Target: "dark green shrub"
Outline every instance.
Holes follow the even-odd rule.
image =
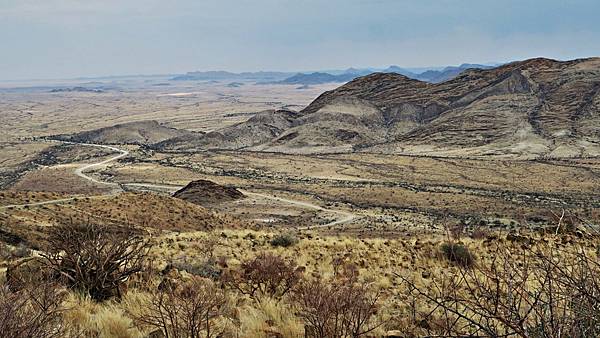
[[[294,235],[290,234],[280,234],[271,239],[270,243],[272,246],[281,247],[289,247],[295,245],[298,241],[298,240]]]
[[[458,243],[449,242],[442,244],[441,249],[442,253],[446,259],[455,264],[462,267],[470,267],[474,265],[475,259],[474,255],[470,251],[467,247],[462,244]]]

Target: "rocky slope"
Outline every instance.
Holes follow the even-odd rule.
[[[301,112],[302,117],[295,122],[296,126],[260,149],[290,152],[306,152],[307,147],[316,150],[328,148],[340,149],[340,141],[349,149],[365,151],[459,156],[491,155],[530,158],[544,156],[560,157],[600,155],[600,57],[562,62],[541,58],[508,64],[491,70],[469,70],[452,80],[437,84],[426,83],[395,74],[378,73],[359,78],[320,96]],[[340,140],[339,134],[356,136]],[[326,125],[326,129],[309,127]]]
[[[163,151],[186,151],[191,152],[212,149],[242,149],[262,144],[267,142],[277,137],[285,130],[291,127],[294,120],[299,117],[297,112],[286,110],[268,110],[256,114],[247,121],[201,135],[190,134],[177,137],[160,142],[152,146],[156,149]]]
[[[112,126],[70,135],[60,135],[55,138],[74,142],[89,143],[116,144],[142,144],[147,145],[152,144],[176,137],[197,137],[203,134],[194,132],[172,128],[161,125],[156,121],[141,121],[119,124]]]

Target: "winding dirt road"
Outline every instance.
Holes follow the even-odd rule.
[[[63,142],[69,144],[76,144],[80,145],[98,147],[111,150],[116,152],[120,152],[120,154],[97,163],[85,164],[77,168],[74,172],[77,176],[85,179],[97,184],[116,186],[120,184],[111,182],[101,181],[94,178],[85,174],[84,172],[90,169],[103,166],[109,163],[129,155],[129,151],[110,146],[104,145],[83,143],[67,142]]]
[[[121,189],[128,186],[140,188],[145,188],[149,190],[157,189],[170,191],[174,191],[182,188],[182,186],[170,185],[159,185],[147,183],[118,183],[102,181],[86,174],[90,169],[99,168],[129,155],[129,151],[111,146],[105,145],[86,143],[82,143],[63,141],[63,143],[97,147],[111,150],[119,153],[118,155],[111,157],[100,162],[88,164],[83,164],[75,169],[74,173],[78,176],[93,183],[118,187]],[[329,209],[307,202],[294,200],[253,192],[242,190],[241,192],[246,195],[264,198],[306,208],[339,215],[338,219],[329,223],[299,228],[301,230],[330,227],[350,222],[358,218],[358,216],[349,212],[338,210]],[[65,198],[17,205],[9,205],[0,207],[0,209],[29,206],[34,206],[63,203],[75,200],[80,197]],[[107,195],[91,196],[94,197],[101,197]]]

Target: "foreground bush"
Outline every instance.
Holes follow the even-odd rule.
[[[104,301],[114,296],[121,297],[121,285],[132,275],[141,271],[150,246],[148,241],[144,239],[136,229],[127,226],[119,227],[91,224],[86,225],[68,224],[54,227],[49,234],[46,251],[41,254],[47,266],[68,286],[86,293],[93,299],[97,301]]]
[[[179,283],[175,281],[168,283],[152,296],[149,304],[144,304],[139,313],[132,313],[138,323],[149,326],[160,331],[165,337],[178,338],[189,338],[212,337],[220,336],[225,326],[219,325],[219,321],[229,316],[228,301],[224,292],[208,279],[198,277],[194,277],[187,281]]]
[[[239,269],[226,271],[223,276],[223,280],[225,284],[245,295],[247,295],[254,299],[261,296],[267,296],[275,298],[280,298],[287,294],[300,280],[302,276],[302,268],[297,267],[294,263],[272,254],[267,254],[263,253],[250,260],[244,261]]]
[[[575,250],[561,250],[541,245],[535,249],[522,248],[515,252],[508,252],[504,249],[498,249],[492,261],[487,264],[480,263],[472,269],[461,269],[455,274],[433,280],[431,285],[424,287],[401,276],[408,285],[415,299],[429,304],[431,310],[420,314],[428,335],[447,336],[530,337],[596,337],[600,335],[600,263],[582,248]]]
[[[0,287],[0,337],[21,338],[46,338],[61,337],[64,329],[61,315],[62,311],[61,304],[65,294],[50,284],[40,284],[36,288],[19,290],[15,292],[11,291],[6,287]]]
[[[291,296],[298,309],[297,315],[305,322],[305,337],[323,338],[328,337],[358,337],[367,336],[382,324],[374,319],[379,307],[380,292],[374,290],[371,284],[353,279],[342,278],[326,280],[319,279],[303,281]]]

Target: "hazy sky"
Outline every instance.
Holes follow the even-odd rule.
[[[0,79],[52,78],[128,74],[180,73],[195,70],[311,70],[337,68],[397,65],[411,67],[514,60],[538,56],[562,59],[600,55],[600,0],[277,0],[0,0]]]

